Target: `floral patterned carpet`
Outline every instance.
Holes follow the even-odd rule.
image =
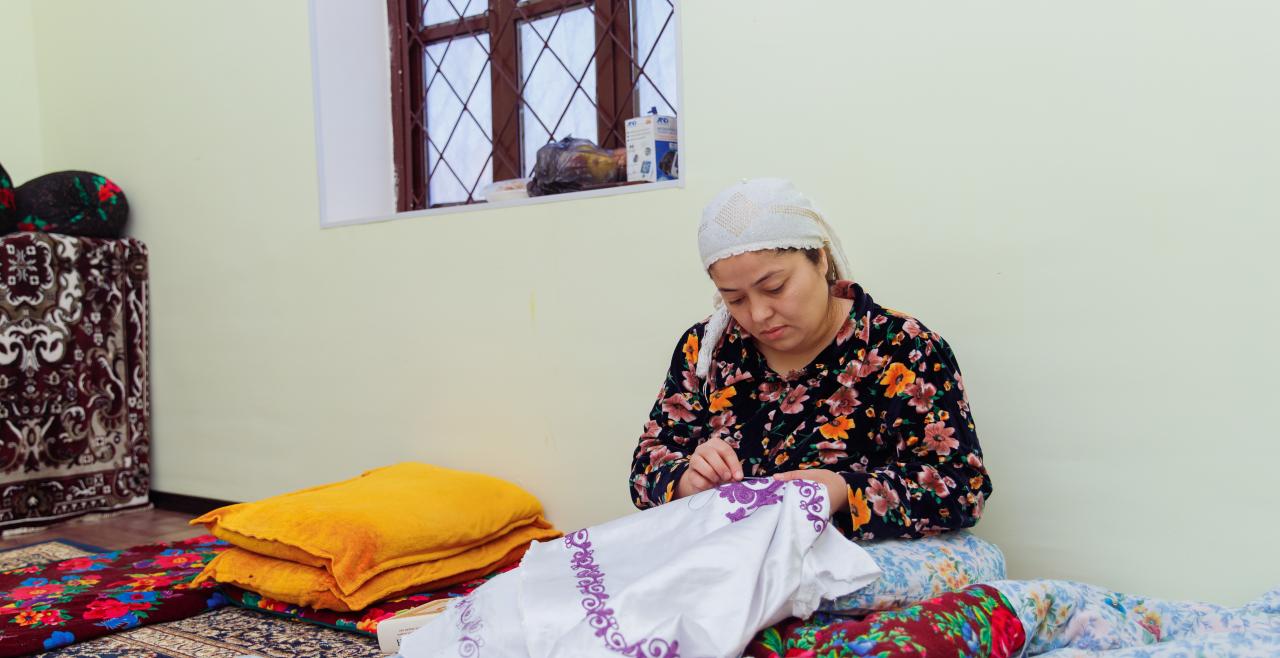
[[[207,537],[166,545],[158,544],[102,554],[72,542],[50,541],[0,552],[0,656],[12,656],[52,649],[36,655],[61,658],[235,658],[248,654],[271,658],[373,658],[380,655],[372,638],[272,616],[240,608],[224,607],[226,600],[212,588],[183,587],[221,546]],[[99,593],[89,601],[84,595],[92,588]]]

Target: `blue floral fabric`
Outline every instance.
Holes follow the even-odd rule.
[[[1016,611],[1027,636],[1023,655],[1071,658],[1100,654],[1112,658],[1178,658],[1184,656],[1235,656],[1243,658],[1280,656],[1280,588],[1274,589],[1253,603],[1234,609],[1207,603],[1165,600],[1128,595],[1081,583],[1057,580],[1006,581],[988,583],[1003,594]]]
[[[998,547],[966,531],[961,531],[913,540],[889,540],[858,543],[884,572],[876,582],[851,594],[823,604],[821,610],[849,614],[860,614],[873,611],[891,610],[937,597],[945,593],[962,590],[970,585],[1004,579],[1006,575],[1005,557]]]

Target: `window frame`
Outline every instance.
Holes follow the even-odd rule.
[[[597,129],[602,147],[615,148],[625,146],[625,120],[639,114],[639,85],[631,83],[633,74],[644,67],[653,53],[638,53],[632,28],[633,0],[489,0],[484,12],[443,23],[423,26],[421,0],[387,0],[391,55],[393,156],[396,179],[395,206],[398,213],[475,204],[480,179],[469,189],[467,202],[439,204],[430,203],[425,107],[424,58],[426,46],[487,33],[490,45],[489,72],[491,87],[493,148],[489,156],[494,181],[522,177],[521,110],[522,106],[519,24],[577,9],[590,8],[595,19],[595,52]],[[674,30],[677,64],[679,60],[679,2],[671,0],[672,12],[662,30]],[[681,94],[681,68],[678,63],[674,106],[678,108]],[[437,165],[436,175],[450,175]],[[683,121],[677,127],[683,133]]]

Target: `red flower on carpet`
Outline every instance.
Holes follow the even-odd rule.
[[[111,561],[105,558],[83,557],[79,557],[60,562],[56,566],[61,571],[70,571],[75,572],[99,570]]]
[[[370,614],[356,623],[356,630],[371,634],[375,634],[379,621],[379,617],[385,615],[379,615],[377,616]]]
[[[259,600],[257,606],[258,608],[266,611],[279,612],[284,612],[288,610],[289,604],[265,597],[264,597]]]
[[[202,566],[207,558],[204,554],[198,553],[184,552],[176,550],[165,551],[145,566],[164,569],[198,566]]]
[[[26,601],[30,600],[52,598],[61,594],[64,588],[62,584],[56,583],[44,583],[15,588],[2,596],[7,599],[17,601]]]
[[[130,574],[130,579],[119,581],[112,583],[107,587],[110,589],[120,589],[132,591],[157,590],[165,588],[174,583],[179,578],[171,576],[149,574]]]
[[[17,614],[13,620],[18,625],[26,627],[39,627],[61,625],[67,620],[62,610],[53,609],[44,609],[42,610],[24,610]]]
[[[96,599],[88,605],[83,615],[83,619],[108,619],[126,616],[132,611],[149,609],[152,605],[148,603],[127,603],[114,599],[104,599]]]

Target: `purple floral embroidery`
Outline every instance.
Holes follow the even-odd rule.
[[[565,536],[564,540],[566,547],[574,551],[569,564],[578,579],[578,591],[584,595],[582,605],[586,612],[586,620],[596,631],[596,637],[604,637],[606,647],[617,653],[634,658],[679,658],[678,642],[652,638],[629,644],[618,628],[618,622],[612,609],[606,606],[608,596],[604,583],[604,574],[594,560],[594,553],[587,528]]]
[[[472,596],[466,596],[461,599],[457,605],[459,613],[455,622],[460,634],[458,642],[458,655],[467,658],[477,656],[480,648],[485,645],[480,633],[483,627],[483,622],[472,606]]]
[[[805,511],[807,520],[812,521],[815,532],[821,533],[828,524],[828,520],[824,513],[824,503],[825,497],[822,492],[826,488],[821,483],[805,480],[792,480],[802,497],[800,508]]]
[[[725,514],[732,524],[747,518],[758,509],[781,502],[782,498],[779,492],[786,482],[769,479],[759,478],[750,478],[739,482],[732,482],[718,487],[718,495],[733,504],[742,506]],[[762,488],[754,488],[753,485],[762,485]]]

